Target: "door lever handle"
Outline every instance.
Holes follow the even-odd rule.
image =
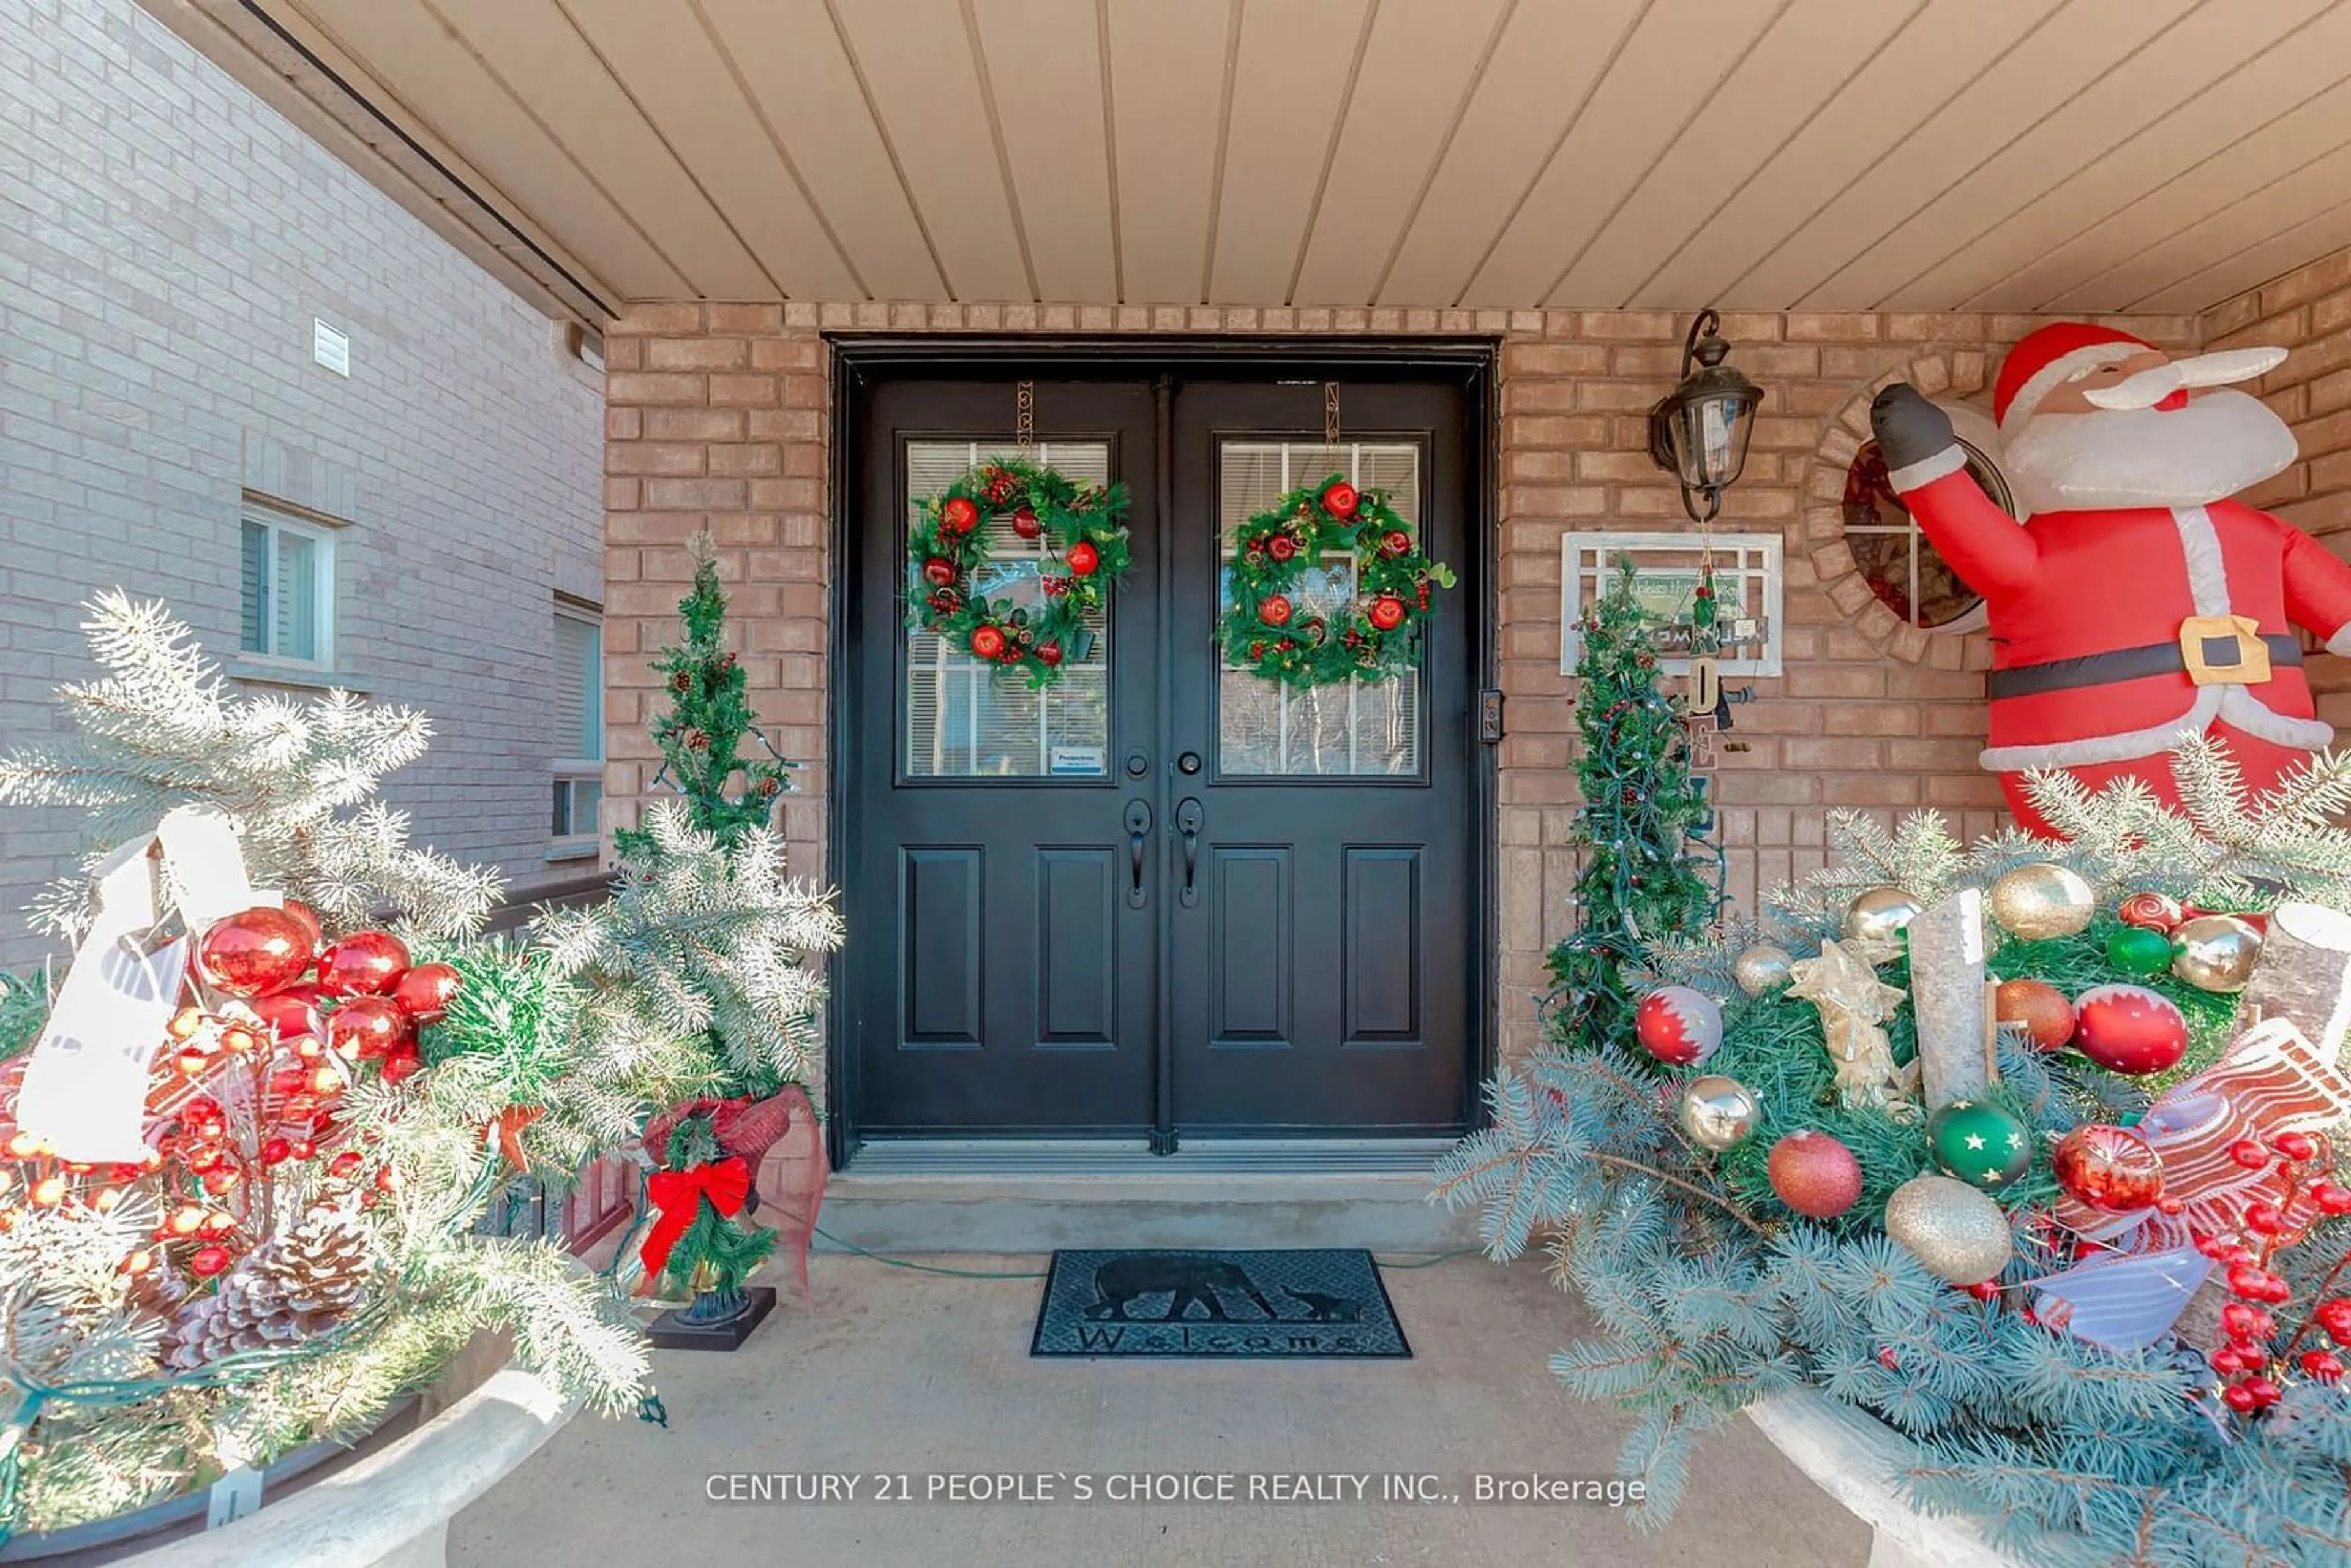
[[[1196,878],[1200,831],[1204,821],[1204,810],[1198,799],[1187,798],[1179,804],[1176,816],[1176,825],[1182,841],[1184,881],[1179,893],[1179,903],[1186,907],[1196,906],[1198,897]]]
[[[1130,800],[1126,807],[1123,824],[1129,835],[1130,867],[1130,885],[1126,894],[1129,907],[1140,909],[1144,906],[1146,897],[1144,885],[1145,850],[1152,821],[1149,807],[1144,800]]]

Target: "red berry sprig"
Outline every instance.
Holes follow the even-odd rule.
[[[2207,1358],[2211,1369],[2221,1377],[2220,1400],[2240,1416],[2255,1416],[2283,1398],[2281,1381],[2295,1370],[2314,1382],[2337,1385],[2345,1371],[2342,1360],[2331,1352],[2316,1348],[2295,1354],[2314,1326],[2339,1346],[2351,1346],[2351,1297],[2327,1297],[2351,1260],[2351,1250],[2331,1270],[2314,1294],[2322,1299],[2282,1349],[2276,1347],[2277,1322],[2263,1307],[2288,1305],[2295,1294],[2289,1281],[2269,1266],[2279,1249],[2291,1243],[2313,1209],[2328,1216],[2351,1215],[2351,1189],[2324,1178],[2305,1181],[2308,1167],[2330,1154],[2324,1143],[2305,1132],[2285,1132],[2263,1140],[2242,1138],[2230,1147],[2230,1159],[2243,1169],[2268,1172],[2274,1176],[2273,1195],[2246,1203],[2235,1236],[2199,1236],[2197,1249],[2224,1267],[2226,1288],[2234,1299],[2222,1309],[2220,1326],[2225,1340]]]

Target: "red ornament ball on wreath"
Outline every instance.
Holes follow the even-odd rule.
[[[1322,507],[1332,516],[1343,520],[1352,519],[1355,516],[1361,497],[1357,487],[1343,480],[1335,480],[1324,488],[1320,497]]]
[[[1042,526],[1032,508],[1023,506],[1015,512],[1012,520],[1013,530],[1017,536],[1024,539],[1036,539],[1041,536]]]
[[[2075,998],[2074,1047],[2100,1066],[2119,1073],[2141,1075],[2162,1071],[2179,1061],[2189,1043],[2186,1019],[2177,1005],[2153,989],[2135,985],[2113,984],[2094,988]]]
[[[1408,534],[1399,529],[1392,529],[1383,535],[1381,544],[1383,553],[1393,558],[1399,558],[1410,552],[1412,542]]]
[[[2045,1052],[2058,1050],[2073,1038],[2075,1027],[2074,1005],[2056,988],[2040,980],[2025,978],[2000,982],[1995,994],[1995,1012],[1998,1022],[2016,1026],[2034,1049]]]
[[[1080,540],[1069,549],[1064,559],[1071,573],[1080,578],[1093,575],[1100,566],[1099,551],[1090,541]]]
[[[1719,1008],[1711,998],[1687,986],[1667,986],[1646,994],[1636,1008],[1635,1020],[1636,1037],[1644,1049],[1660,1061],[1677,1066],[1698,1065],[1708,1060],[1721,1044],[1722,1020]]]
[[[1766,1171],[1774,1192],[1792,1210],[1816,1219],[1834,1218],[1848,1210],[1859,1199],[1864,1180],[1856,1156],[1834,1137],[1805,1128],[1782,1137],[1770,1151]]]
[[[2118,1126],[2091,1124],[2075,1127],[2058,1141],[2052,1154],[2052,1170],[2059,1186],[2070,1196],[2091,1207],[2112,1213],[2126,1213],[2151,1207],[2163,1196],[2163,1172],[2159,1155],[2149,1142],[2135,1131]]]
[[[1272,594],[1261,601],[1259,609],[1259,619],[1269,625],[1279,627],[1288,624],[1293,613],[1293,606],[1285,595]]]
[[[1267,553],[1276,561],[1286,562],[1295,558],[1299,549],[1298,541],[1290,535],[1273,535],[1266,543]]]
[[[942,505],[940,517],[942,530],[953,533],[967,533],[976,527],[978,519],[978,512],[976,503],[964,497],[951,497]]]
[[[973,631],[970,640],[970,649],[975,656],[983,660],[996,660],[1001,658],[1007,648],[1007,642],[1004,632],[998,627],[991,625],[981,625]]]
[[[941,557],[930,557],[924,561],[922,571],[925,580],[936,588],[950,587],[955,580],[956,570],[952,561]]]
[[[416,1023],[432,1023],[441,1019],[463,985],[458,971],[447,964],[429,963],[412,967],[398,978],[389,996],[402,1013]]]
[[[1033,651],[1039,661],[1049,668],[1058,666],[1063,660],[1063,651],[1058,642],[1048,640],[1038,643]]]
[[[208,985],[231,996],[250,997],[293,983],[308,970],[312,957],[313,927],[298,916],[275,906],[257,906],[214,923],[203,936],[196,952],[197,968]]]
[[[350,998],[329,1014],[325,1023],[328,1044],[346,1055],[365,1061],[387,1055],[409,1036],[411,1020],[390,998],[363,995]]]
[[[1389,595],[1380,595],[1374,600],[1367,612],[1367,619],[1373,627],[1383,632],[1394,631],[1402,624],[1405,615],[1405,607],[1400,600]]]

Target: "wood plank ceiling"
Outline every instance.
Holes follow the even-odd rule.
[[[2197,309],[2351,242],[2351,0],[150,0],[208,16],[317,101],[328,81],[496,214],[465,218],[532,269],[543,259],[609,300],[788,298],[1331,305],[2101,311]]]

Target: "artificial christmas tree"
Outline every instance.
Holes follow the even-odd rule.
[[[765,1130],[757,1150],[789,1136],[800,1155],[789,1167],[806,1178],[780,1198],[803,1256],[824,1182],[820,1138],[800,1075],[816,1040],[815,1015],[824,992],[817,963],[841,941],[831,893],[785,877],[783,847],[772,826],[790,768],[759,733],[747,701],[746,672],[724,644],[726,602],[708,533],[690,542],[695,575],[679,607],[683,638],[655,660],[672,701],[653,727],[664,761],[653,782],[676,792],[650,808],[642,825],[615,834],[622,864],[612,897],[602,904],[547,915],[538,930],[561,971],[586,988],[580,1027],[622,1055],[648,1038],[684,1038],[698,1050],[704,1070],[688,1088],[693,1107],[730,1106],[730,1125],[753,1111]],[[733,1349],[774,1303],[772,1288],[741,1289],[741,1281],[775,1245],[778,1233],[750,1220],[761,1199],[752,1182],[758,1154],[724,1153],[745,1168],[747,1192],[739,1201],[716,1206],[706,1191],[716,1160],[677,1165],[667,1146],[695,1147],[669,1130],[696,1112],[674,1101],[647,1126],[646,1153],[663,1167],[647,1181],[652,1228],[643,1260],[649,1286],[664,1280],[693,1290],[693,1304],[655,1324],[656,1343]],[[654,1188],[677,1195],[695,1182],[692,1223],[676,1231]],[[747,737],[766,755],[746,758]]]
[[[1691,770],[1682,717],[1661,688],[1656,656],[1645,632],[1632,562],[1623,559],[1608,592],[1596,602],[1580,632],[1575,716],[1583,745],[1576,765],[1583,800],[1574,837],[1584,856],[1573,908],[1577,928],[1551,951],[1550,1031],[1563,1043],[1631,1043],[1637,995],[1625,976],[1641,962],[1646,944],[1693,937],[1713,922],[1722,904],[1723,856],[1719,847],[1704,841],[1711,813]]]

